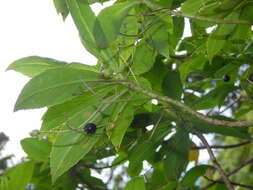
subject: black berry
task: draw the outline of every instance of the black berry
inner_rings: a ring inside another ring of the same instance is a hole
[[[224,75],[223,80],[225,82],[231,81],[230,80],[230,76],[229,75]]]
[[[96,132],[97,128],[97,126],[93,123],[87,123],[84,127],[84,131],[88,134],[94,134]]]

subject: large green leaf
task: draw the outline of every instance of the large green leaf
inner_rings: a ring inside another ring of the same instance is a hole
[[[137,178],[130,179],[132,180],[128,182],[124,190],[144,190],[146,189],[145,184],[145,182],[143,178],[141,177],[135,177]]]
[[[9,185],[8,177],[4,176],[1,177],[0,186],[0,190],[10,190]]]
[[[235,24],[222,24],[218,26],[215,31],[210,34],[207,40],[207,52],[210,63],[211,62],[214,56],[220,52],[223,47],[229,34],[232,33],[235,27]],[[233,13],[226,18],[229,19],[233,20],[238,18],[238,13]]]
[[[164,167],[166,172],[166,176],[169,181],[177,181],[180,176],[182,172],[185,168],[187,164],[188,160],[188,151],[191,145],[191,144],[188,133],[187,133],[183,130],[185,129],[179,128],[175,135],[172,136],[169,140],[166,154],[166,158],[164,161]]]
[[[198,11],[203,5],[203,3],[207,0],[188,0],[184,2],[181,7],[181,11],[184,13],[189,14],[196,14]]]
[[[152,89],[158,91],[162,92],[162,83],[164,79],[164,78],[169,70],[163,63],[163,58],[161,56],[157,56],[154,64],[152,68],[142,76],[146,77],[145,78],[149,80],[149,81],[152,85]]]
[[[133,73],[137,75],[140,74],[144,73],[150,70],[152,67],[155,61],[155,53],[143,40],[137,45],[133,59],[133,63],[132,67]]]
[[[79,132],[74,131],[70,131],[67,133],[59,133],[54,143],[50,157],[50,165],[51,169],[52,181],[54,182],[64,173],[73,166],[89,152],[98,141],[99,140],[99,136],[95,135],[88,136]],[[67,127],[63,127],[64,130],[68,129]]]
[[[29,77],[33,77],[38,74],[46,70],[64,66],[64,65],[68,64],[65,62],[59,61],[49,58],[34,56],[29,56],[31,57],[27,57],[19,59],[10,64],[7,70],[14,70],[23,74]]]
[[[66,0],[54,0],[54,4],[58,14],[61,14],[64,20],[65,20],[69,13],[68,6],[67,8]]]
[[[163,92],[165,95],[174,99],[180,100],[183,90],[182,84],[180,78],[179,72],[175,71],[172,71],[168,72],[163,81],[162,88],[163,88]]]
[[[140,170],[139,169],[139,165],[143,166],[142,165],[142,162],[145,160],[150,159],[148,158],[152,157],[155,152],[155,148],[156,146],[153,142],[149,141],[145,142],[140,142],[133,148],[129,154],[129,162],[128,173],[130,176],[134,176],[139,175]]]
[[[119,149],[124,136],[133,119],[133,107],[127,102],[123,103],[121,103],[116,105],[111,115],[110,119],[112,123],[108,126],[107,131],[108,136],[109,136],[112,143],[115,147],[117,149]]]
[[[157,23],[147,32],[148,37],[148,41],[150,45],[162,55],[166,57],[169,57],[169,31],[171,30],[165,23],[158,20],[157,17],[154,17],[154,21],[153,22]]]
[[[223,84],[225,85],[221,85],[212,90],[208,93],[204,95],[199,99],[192,103],[192,107],[197,110],[202,110],[212,108],[216,106],[219,106],[223,104],[224,103],[224,99],[227,97],[228,93],[236,89],[236,88],[234,85],[230,84]]]
[[[88,2],[80,0],[66,0],[69,10],[74,21],[77,27],[84,46],[89,52],[96,56],[98,56],[99,53],[96,46],[95,39],[93,35],[93,30],[95,22],[96,17],[89,5]]]
[[[133,6],[137,3],[139,2],[135,1],[131,1],[133,2],[128,2],[116,3],[109,7],[103,9],[99,14],[95,22],[94,31],[93,29],[94,36],[96,40],[97,46],[101,48],[105,48],[109,46],[117,37],[120,31],[121,26],[128,13]]]
[[[180,76],[182,83],[186,83],[185,82],[187,78],[188,74],[194,71],[201,70],[203,67],[206,61],[207,60],[203,54],[201,54],[189,61],[184,62],[179,66]]]
[[[64,132],[59,132],[54,142],[52,151],[50,157],[50,163],[52,178],[53,182],[65,172],[73,166],[88,153],[99,140],[102,136],[100,135],[104,135],[103,130],[106,124],[109,125],[107,120],[104,121],[104,117],[102,113],[111,105],[107,104],[101,106],[100,109],[92,107],[92,106],[83,113],[69,122],[63,127],[63,131],[68,129],[70,131]],[[94,123],[99,127],[96,133],[91,135],[86,134],[80,131],[70,130],[69,127],[82,129],[84,125],[89,122]],[[124,93],[119,93],[119,95],[112,97],[112,101],[116,100]]]
[[[184,18],[180,17],[172,17],[173,19],[173,34],[170,34],[169,37],[170,47],[174,47],[173,48],[172,52],[174,52],[176,47],[181,39],[184,31],[185,22],[184,24]]]
[[[46,161],[49,157],[49,156],[51,149],[51,143],[47,140],[42,140],[44,139],[39,140],[38,138],[26,138],[22,140],[21,143],[23,150],[27,153],[28,157],[37,161],[42,162]]]
[[[7,176],[9,180],[8,186],[8,190],[25,190],[26,185],[29,183],[33,174],[34,166],[34,162],[30,161],[25,162],[21,163],[6,171],[5,176]]]
[[[189,187],[189,186],[193,186],[198,178],[204,175],[205,175],[206,171],[211,168],[212,168],[211,166],[207,165],[198,165],[200,166],[196,166],[192,168],[186,173],[181,182],[181,185]]]
[[[82,158],[87,154],[98,141],[100,136],[96,135],[97,134],[89,135],[81,131],[82,127],[85,123],[90,122],[97,124],[98,126],[102,118],[100,114],[96,112],[95,108],[90,107],[84,113],[70,122],[70,120],[63,128],[62,126],[61,130],[67,130],[67,132],[59,132],[54,142],[50,157],[50,161],[51,173],[53,182],[65,172],[78,162]],[[70,131],[70,127],[73,128],[80,128],[80,131],[71,130]],[[98,133],[102,133],[102,128],[98,129]]]
[[[100,78],[98,74],[90,71],[81,70],[70,68],[59,68],[57,69],[51,69],[44,72],[31,79],[25,86],[19,96],[15,106],[15,111],[18,110],[25,109],[38,108],[42,107],[55,105],[74,98],[74,95],[88,89],[84,84],[83,81],[95,80]]]
[[[101,101],[97,96],[101,98],[105,98],[106,95],[113,90],[115,86],[113,85],[107,86],[109,85],[106,85],[95,89],[93,89],[93,92],[87,92],[68,101],[54,106],[51,106],[44,115],[41,130],[45,131],[50,130],[66,122],[66,117],[68,118],[69,122],[74,119],[83,115],[86,110],[91,108],[89,107],[91,106],[98,107]],[[92,93],[96,93],[96,97],[94,94]]]
[[[245,139],[249,139],[251,138],[249,133],[247,129],[246,128],[234,127],[221,126],[213,125],[203,121],[196,119],[191,120],[192,124],[193,122],[194,129],[196,129],[200,132],[205,133],[215,133],[227,136],[230,136]],[[230,121],[235,121],[224,117],[216,117],[216,119],[218,119]]]
[[[90,7],[87,1],[79,0],[66,0],[67,3],[71,14],[76,26],[77,26],[81,39],[82,42],[85,48],[91,53],[103,61],[104,64],[109,65],[112,69],[113,71],[118,72],[118,65],[117,60],[113,57],[115,57],[115,53],[108,49],[100,50],[98,48],[93,32],[95,25],[96,17],[94,13]],[[103,32],[101,28],[97,28],[95,33],[103,34]]]

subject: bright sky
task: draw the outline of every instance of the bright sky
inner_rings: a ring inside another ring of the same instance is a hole
[[[22,150],[19,141],[28,136],[29,132],[34,129],[39,128],[41,123],[41,117],[45,109],[36,109],[32,110],[20,111],[13,113],[14,104],[22,88],[28,80],[28,78],[20,74],[13,71],[4,72],[5,70],[11,62],[20,58],[28,56],[35,55],[54,58],[59,60],[70,61],[76,61],[88,64],[96,64],[96,59],[85,51],[79,40],[78,33],[70,17],[64,23],[61,18],[57,14],[53,4],[53,0],[2,0],[0,8],[0,21],[1,25],[0,36],[0,87],[1,91],[0,106],[0,132],[3,131],[10,139],[10,140],[5,149],[5,154],[14,153],[18,159],[19,158],[25,155]]]

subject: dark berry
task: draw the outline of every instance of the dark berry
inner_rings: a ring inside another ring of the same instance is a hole
[[[84,127],[84,131],[88,134],[94,134],[96,132],[97,128],[97,126],[93,123],[87,123]]]
[[[224,75],[223,80],[225,82],[231,81],[230,80],[230,76],[229,75]]]

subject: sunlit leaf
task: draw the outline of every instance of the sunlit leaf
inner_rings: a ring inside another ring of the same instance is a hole
[[[7,70],[14,70],[17,72],[19,72],[29,77],[33,77],[38,74],[49,69],[53,69],[58,67],[62,67],[67,64],[66,63],[66,62],[59,61],[49,58],[35,56],[32,56],[23,58],[20,59],[15,61],[8,66]]]
[[[27,109],[44,107],[46,106],[50,106],[61,103],[68,100],[72,99],[76,93],[79,93],[88,88],[83,84],[83,81],[87,81],[91,80],[92,81],[100,78],[98,74],[90,71],[81,70],[70,68],[60,68],[58,69],[51,69],[44,72],[31,79],[25,86],[19,96],[15,106],[15,110]]]
[[[68,6],[67,8],[66,0],[54,0],[54,4],[58,14],[61,14],[63,18],[63,20],[65,20],[69,13]]]
[[[145,184],[145,182],[143,178],[141,177],[137,177],[135,178],[134,178],[130,181],[128,182],[124,190],[144,190],[146,189]]]
[[[136,75],[144,73],[150,70],[152,67],[155,61],[155,52],[143,41],[142,41],[137,45],[133,59],[133,64],[131,68],[132,68],[134,74],[136,74]]]
[[[27,153],[28,157],[35,160],[40,162],[41,161],[46,161],[49,157],[49,156],[51,149],[51,144],[49,141],[41,139],[40,141],[38,138],[26,138],[22,140],[21,143],[23,150]]]
[[[34,164],[34,162],[30,161],[25,162],[21,163],[6,171],[5,176],[7,176],[9,180],[8,186],[8,190],[25,190],[26,185],[29,183],[33,174]]]
[[[117,37],[120,31],[121,26],[128,13],[133,6],[137,3],[139,2],[135,1],[137,2],[132,1],[134,2],[128,2],[116,3],[109,7],[103,9],[99,14],[95,22],[94,31],[93,29],[95,39],[96,39],[97,46],[101,48],[105,48],[109,46]]]
[[[112,114],[111,121],[112,122],[107,129],[107,133],[109,136],[112,143],[115,147],[117,149],[119,149],[123,138],[125,134],[127,129],[130,125],[133,119],[133,107],[126,102],[125,102],[121,104],[117,104]]]

